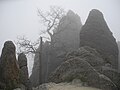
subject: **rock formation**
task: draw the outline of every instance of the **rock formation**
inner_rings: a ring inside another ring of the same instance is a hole
[[[106,21],[104,19],[103,14],[99,11],[95,9],[94,8],[91,12],[90,10],[90,13],[86,21],[84,26],[82,28],[80,34],[80,47],[85,46],[89,46],[95,49],[101,54],[104,59],[106,63],[111,64],[112,67],[116,69],[118,68],[118,47],[115,39],[112,34],[112,33],[107,25]]]
[[[120,41],[117,42],[119,51],[118,62],[118,69],[120,73]]]
[[[30,81],[32,82],[32,86],[37,87],[35,86],[39,85],[39,53],[37,53],[36,53],[34,58],[34,62],[32,70],[32,73],[30,77]],[[39,51],[39,47],[37,50],[37,52]]]
[[[47,66],[48,62],[47,61],[49,57],[48,58],[49,44],[50,43],[46,42],[43,44],[42,53],[42,68],[43,66],[42,71],[42,81],[40,82],[45,83],[47,78],[47,72],[48,74],[47,70]],[[39,53],[38,52],[40,51],[40,47],[39,49],[38,47],[37,52],[35,55],[33,67],[31,76],[30,77],[30,81],[32,82],[32,86],[36,86],[39,85]]]
[[[18,86],[19,82],[19,70],[16,59],[15,46],[12,41],[6,41],[2,50],[2,52],[0,60],[0,80],[1,84],[0,85],[2,84],[2,88],[4,88],[6,90],[12,90]]]
[[[54,38],[53,36],[55,44],[54,46],[59,49],[63,49],[62,50],[64,49],[65,50],[61,52],[63,52],[73,50],[75,50],[79,48],[79,33],[82,26],[80,17],[72,11],[70,10],[69,10],[66,16],[65,16],[61,19],[59,24],[57,28],[54,32]]]
[[[102,66],[101,69],[101,71],[98,71],[103,74],[112,80],[115,85],[117,86],[118,90],[120,90],[120,74],[117,70],[107,66]]]
[[[25,55],[26,54],[20,53],[18,57],[18,62],[20,70],[20,83],[22,83],[26,88],[26,90],[30,90],[31,85],[30,87],[29,83],[29,79],[28,70],[27,63],[27,59]]]
[[[53,35],[53,42],[55,42],[54,44],[54,48],[51,48],[51,47],[50,43],[46,42],[43,46],[42,57],[42,66],[43,64],[42,72],[43,76],[42,74],[42,80],[43,78],[42,82],[47,82],[47,79],[51,72],[53,72],[57,67],[58,66],[64,61],[63,58],[65,54],[69,51],[73,50],[78,49],[79,45],[79,33],[82,25],[81,22],[80,17],[76,14],[70,10],[67,14],[67,15],[63,17],[60,21],[60,22],[56,30],[54,30]],[[39,55],[40,54],[36,53],[34,61],[34,64],[31,77],[30,78],[33,83],[34,86],[36,86],[38,82],[38,75],[37,77],[39,70]],[[38,50],[39,52],[39,49]]]
[[[79,50],[71,52],[72,53],[68,53],[68,55],[66,57],[66,61],[61,64],[51,75],[49,78],[50,83],[51,81],[54,82],[58,83],[63,82],[70,82],[74,79],[79,79],[83,82],[87,84],[89,86],[90,86],[102,89],[103,90],[117,90],[118,86],[106,75],[100,73],[101,69],[100,68],[104,65],[104,61],[101,56],[95,49],[88,47],[81,47]]]

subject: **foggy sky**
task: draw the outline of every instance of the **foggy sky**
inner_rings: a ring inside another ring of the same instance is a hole
[[[65,9],[66,11],[70,9],[72,10],[80,16],[83,24],[84,24],[85,21],[91,9],[97,9],[101,11],[104,15],[106,21],[109,27],[116,39],[120,41],[120,4],[120,0],[0,0],[0,52],[3,45],[6,40],[12,40],[12,41],[16,40],[17,35],[18,36],[25,35],[29,38],[34,41],[35,40],[38,38],[41,28],[39,21],[39,17],[37,15],[37,8],[39,8],[46,11],[47,10],[49,9],[49,6],[54,5],[59,6]]]

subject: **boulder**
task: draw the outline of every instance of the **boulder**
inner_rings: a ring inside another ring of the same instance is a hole
[[[118,69],[118,47],[116,41],[116,40],[113,35],[108,26],[104,18],[102,13],[98,10],[95,9],[91,10],[87,19],[81,30],[80,35],[80,47],[85,46],[89,46],[97,50],[102,56],[105,62],[111,64],[112,68]]]
[[[75,53],[75,51],[68,54],[66,58],[66,61],[61,64],[51,75],[49,78],[49,81],[52,82],[58,83],[63,82],[70,82],[75,79],[80,79],[81,81],[89,86],[99,88],[103,90],[117,90],[117,87],[115,83],[108,77],[103,74],[99,73],[98,71],[103,64],[104,66],[104,62],[102,58],[96,50],[89,47],[82,47],[77,51]],[[96,62],[96,66],[95,64]]]
[[[120,74],[117,70],[110,67],[104,66],[102,66],[101,69],[100,73],[104,74],[105,75],[113,81],[113,83],[115,83],[116,87],[117,85],[118,90],[120,90]]]
[[[5,90],[12,90],[17,87],[20,81],[19,80],[19,70],[16,58],[16,56],[15,49],[16,51],[15,46],[12,41],[7,41],[4,43],[4,47],[3,47],[1,56],[0,61],[0,82],[4,83],[3,84],[3,86],[7,86],[3,88],[5,88]]]
[[[82,47],[77,50],[72,51],[67,53],[66,57],[64,58],[69,59],[75,57],[83,58],[95,68],[96,66],[96,68],[99,67],[103,66],[104,65],[104,61],[102,57],[95,49],[88,46],[83,46],[85,47]]]

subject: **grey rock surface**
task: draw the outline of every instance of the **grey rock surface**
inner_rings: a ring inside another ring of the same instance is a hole
[[[53,38],[54,42],[56,42],[55,45],[55,47],[59,49],[59,47],[62,51],[64,49],[66,51],[75,50],[79,48],[79,35],[82,25],[80,17],[72,11],[70,10],[69,10],[66,16],[65,16],[61,19],[59,24],[57,28]]]
[[[29,85],[31,85],[29,81],[28,69],[27,64],[27,59],[25,54],[21,53],[20,53],[18,57],[18,62],[20,70],[20,83],[24,85],[26,89],[27,90],[31,90],[32,86]]]
[[[115,84],[118,88],[118,90],[120,89],[120,74],[117,70],[110,67],[102,66],[101,69],[100,73],[104,74],[105,75],[113,81],[114,84],[115,82]]]
[[[118,69],[118,47],[116,41],[116,40],[113,35],[108,26],[105,20],[103,14],[98,10],[94,9],[92,10],[91,10],[87,19],[81,30],[80,35],[80,47],[85,46],[89,46],[97,50],[102,56],[106,63],[107,63],[111,64],[113,68]]]
[[[22,67],[27,66],[27,59],[25,54],[21,53],[18,55],[18,62],[20,69]]]
[[[63,82],[70,82],[74,79],[80,79],[81,81],[85,83],[89,86],[90,86],[102,89],[103,90],[117,90],[117,87],[115,83],[108,77],[103,74],[100,73],[96,70],[99,70],[98,67],[100,68],[100,67],[105,64],[102,63],[104,63],[102,57],[100,57],[100,56],[96,51],[96,50],[89,47],[82,47],[77,51],[75,53],[75,51],[68,54],[66,58],[66,61],[61,64],[52,74],[49,78],[49,81],[52,82],[58,83]],[[98,64],[97,63],[100,63],[100,65]],[[97,65],[95,65],[96,62]]]
[[[120,73],[120,41],[117,42],[117,43],[119,51],[118,62],[118,69]]]
[[[11,90],[17,87],[19,83],[19,70],[16,58],[16,54],[15,51],[16,53],[15,49],[16,50],[15,46],[12,41],[6,41],[4,44],[4,46],[2,50],[1,58],[0,59],[0,82],[1,82],[4,89],[7,90]]]

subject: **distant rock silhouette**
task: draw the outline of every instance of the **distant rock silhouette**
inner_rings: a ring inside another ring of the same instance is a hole
[[[70,11],[72,10],[68,11],[67,15],[63,17],[60,21],[59,25],[58,26],[54,31],[53,33],[53,37],[54,47],[51,48],[50,44],[51,43],[47,42],[43,45],[42,60],[42,66],[43,64],[42,73],[43,75],[42,80],[43,78],[42,82],[47,82],[47,79],[51,72],[53,72],[64,60],[63,58],[65,54],[69,51],[78,49],[79,47],[79,36],[80,30],[82,26],[81,21],[79,16],[72,11]],[[31,74],[30,78],[34,86],[38,85],[38,74],[37,74],[39,71],[39,55],[40,54],[36,53],[34,61],[33,69],[32,72],[32,76]],[[39,52],[39,49],[38,50]]]
[[[18,57],[18,62],[20,70],[20,83],[22,83],[26,88],[26,90],[30,90],[31,85],[30,87],[30,85],[28,72],[27,61],[26,55],[22,53],[20,53]]]
[[[0,82],[2,82],[3,89],[4,87],[5,89],[6,90],[12,90],[18,86],[19,82],[19,70],[18,65],[16,59],[16,55],[15,51],[16,53],[15,49],[16,50],[15,46],[12,41],[7,41],[4,43],[4,47],[3,47],[1,56],[0,61]]]
[[[69,10],[66,16],[65,16],[61,19],[59,24],[57,28],[54,33],[58,33],[56,34],[54,34],[54,42],[56,42],[55,45],[55,47],[60,48],[62,50],[64,49],[66,51],[74,50],[79,48],[79,36],[80,30],[82,26],[81,20],[79,16],[73,12],[74,11]]]
[[[65,16],[61,19],[59,24],[56,30],[56,32],[54,32],[53,37],[54,43],[55,41],[54,48],[50,50],[50,54],[49,58],[50,56],[49,64],[48,77],[52,71],[53,72],[63,61],[64,63],[64,56],[65,56],[67,52],[74,50],[77,50],[79,47],[79,34],[82,26],[80,17],[76,14],[73,11],[69,10],[66,16]]]
[[[118,47],[115,39],[112,34],[112,33],[109,28],[105,20],[104,19],[103,14],[98,10],[95,9],[91,10],[87,19],[81,30],[80,35],[80,47],[85,46],[89,46],[95,49],[101,54],[105,61],[105,63],[111,64],[112,68],[118,69]]]

